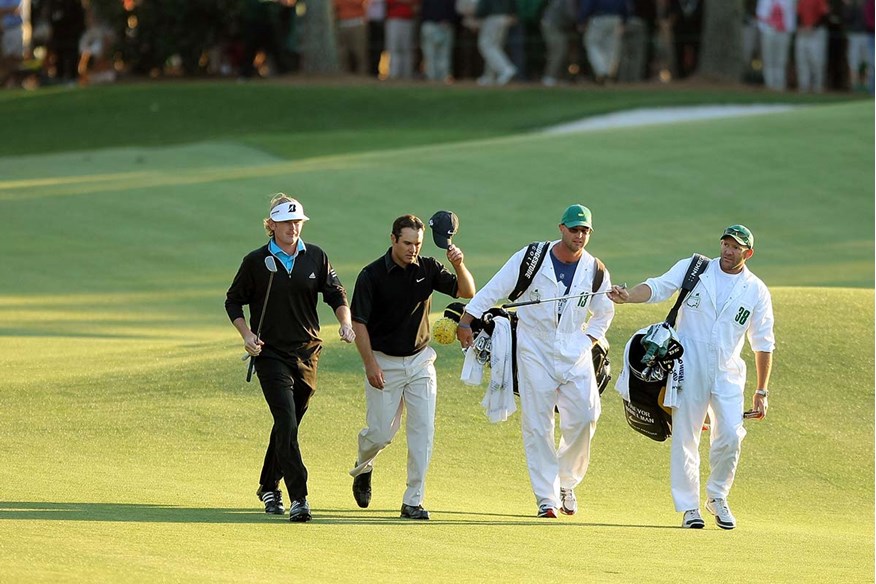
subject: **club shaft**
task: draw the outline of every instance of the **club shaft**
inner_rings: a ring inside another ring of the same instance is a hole
[[[503,303],[502,308],[513,308],[538,304],[548,302],[580,298],[593,296],[607,293],[610,291],[608,290],[601,292],[589,292],[576,295],[573,295],[542,299],[504,304]]]
[[[262,327],[271,290],[274,276],[274,272],[270,271],[269,281],[257,328],[256,342],[257,344],[260,339]],[[243,361],[248,356],[250,360],[247,371],[246,382],[250,382],[251,380],[254,367],[254,356],[249,355],[244,356]]]
[[[271,272],[269,278],[269,282],[266,293],[257,329],[257,340],[260,340],[260,336],[262,327],[271,290],[272,286],[272,282],[274,277],[274,272]]]

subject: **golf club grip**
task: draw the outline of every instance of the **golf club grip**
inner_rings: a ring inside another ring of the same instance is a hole
[[[254,357],[250,357],[250,359],[247,371],[246,380],[247,383],[251,382],[253,372],[254,368]]]

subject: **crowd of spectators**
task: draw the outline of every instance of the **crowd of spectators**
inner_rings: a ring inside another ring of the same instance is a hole
[[[576,83],[612,84],[685,79],[697,75],[703,38],[705,0],[319,0],[332,2],[335,46],[339,73],[367,77],[447,83],[469,79],[481,85],[502,85],[513,82],[553,86]],[[1,81],[8,85],[31,72],[44,83],[92,83],[112,81],[118,73],[158,75],[211,75],[247,78],[293,73],[302,67],[302,23],[307,21],[307,0],[219,0],[171,4],[173,0],[0,0],[0,33],[2,37]],[[873,90],[874,32],[873,0],[746,0],[742,37],[744,81],[778,91]],[[199,22],[197,26],[168,21],[167,12]],[[193,38],[165,38],[170,27]]]
[[[476,79],[480,85],[502,85],[512,81],[539,82],[549,87],[576,82],[615,83],[685,79],[697,74],[703,35],[704,0],[333,0],[338,24],[338,42],[343,72],[393,79],[421,79],[433,82],[452,82],[459,79]],[[873,91],[873,0],[746,0],[742,29],[745,80],[780,92],[792,87],[802,92],[845,89]],[[367,67],[353,66],[346,55],[368,55]],[[359,31],[352,40],[343,32],[352,16]],[[381,56],[388,58],[388,66],[382,68]]]

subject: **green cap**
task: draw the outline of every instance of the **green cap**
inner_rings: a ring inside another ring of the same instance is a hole
[[[748,228],[743,225],[732,225],[725,229],[721,238],[727,237],[731,237],[741,245],[748,247],[750,249],[754,249],[754,237],[752,232]]]
[[[591,220],[591,211],[586,207],[578,203],[567,208],[563,214],[561,221],[562,224],[569,228],[584,226],[592,229]]]

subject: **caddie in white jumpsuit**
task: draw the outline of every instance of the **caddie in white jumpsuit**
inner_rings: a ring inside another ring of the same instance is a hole
[[[578,508],[574,490],[584,477],[589,463],[591,441],[601,409],[600,400],[593,370],[591,348],[597,340],[604,337],[614,315],[614,305],[603,295],[540,303],[518,308],[517,343],[518,381],[520,396],[523,441],[532,488],[539,508],[537,516],[554,518],[558,509],[565,514],[574,514]],[[520,300],[536,300],[591,292],[595,270],[595,258],[584,250],[591,233],[591,213],[585,206],[573,205],[566,210],[559,226],[561,239],[551,243],[547,256]],[[463,349],[472,345],[470,323],[514,290],[526,251],[524,247],[511,257],[499,271],[473,298],[461,319],[457,334]],[[559,412],[561,437],[557,448],[554,433],[556,408]],[[610,281],[607,272],[599,290],[609,291]]]
[[[726,228],[721,238],[721,255],[712,261],[680,308],[676,329],[683,347],[684,379],[673,414],[671,453],[671,489],[676,510],[684,513],[681,527],[702,528],[704,523],[700,514],[700,465],[699,446],[702,429],[707,413],[711,421],[710,448],[710,473],[706,488],[706,507],[721,528],[733,529],[737,524],[726,502],[735,476],[745,430],[743,426],[744,392],[746,369],[741,353],[746,335],[754,352],[757,372],[757,387],[749,417],[761,419],[766,415],[768,387],[774,345],[772,302],[768,288],[744,265],[754,252],[754,237],[750,230],[740,224]],[[662,302],[679,290],[691,259],[686,257],[661,276],[649,279],[628,291],[615,286],[608,296],[616,303]]]

